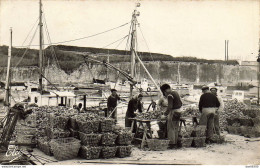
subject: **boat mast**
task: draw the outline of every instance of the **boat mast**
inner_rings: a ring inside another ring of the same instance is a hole
[[[136,34],[136,25],[138,24],[137,21],[137,16],[138,16],[141,14],[135,9],[132,16],[132,28],[131,45],[131,76],[135,81],[135,59],[137,58],[141,65],[144,69],[146,73],[147,73],[149,77],[152,81],[160,93],[162,94],[162,93],[159,86],[157,84],[145,66],[137,54],[136,49],[135,51]],[[131,99],[133,95],[132,90],[133,92],[133,84],[131,84],[130,87],[130,97]],[[140,7],[140,3],[137,3],[136,7]]]
[[[110,81],[108,79],[109,73],[108,75],[109,72],[107,67],[106,72],[106,82]],[[108,49],[107,63],[109,64],[110,63],[110,59],[108,58],[110,58],[109,51]]]
[[[40,45],[39,52],[39,76],[40,74],[39,79],[39,88],[40,94],[42,94],[43,86],[42,82],[43,64],[43,54],[42,47],[43,49],[42,44],[43,46],[42,41],[43,41],[42,38],[42,25],[43,27],[42,18],[42,0],[39,0],[39,47]]]
[[[257,105],[260,106],[260,38],[259,40],[259,45],[258,56],[257,60],[258,64],[258,68],[257,77],[258,82],[257,93]]]
[[[135,59],[136,59],[135,55],[135,51],[136,43],[135,45],[136,39],[136,27],[137,21],[136,17],[139,16],[139,12],[135,9],[132,15],[132,19],[131,24],[132,24],[131,41],[131,45],[130,49],[131,53],[131,64],[130,66],[131,76],[135,81]],[[133,84],[130,84],[130,100],[133,96]],[[140,7],[140,3],[137,3],[135,8]]]
[[[4,105],[6,106],[6,110],[7,114],[9,113],[10,101],[9,97],[10,97],[10,71],[11,58],[12,42],[12,28],[10,28],[10,42],[8,50],[8,57],[7,72],[6,80],[5,91]]]

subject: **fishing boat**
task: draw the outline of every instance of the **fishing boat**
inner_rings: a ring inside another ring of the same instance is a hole
[[[187,84],[183,84],[173,83],[175,84],[170,84],[171,88],[174,90],[175,90],[182,96],[190,95],[190,94],[192,91],[192,86]]]

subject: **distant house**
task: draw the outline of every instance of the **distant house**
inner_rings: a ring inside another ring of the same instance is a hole
[[[10,84],[11,91],[12,90],[26,90],[27,89],[27,85],[26,87],[25,83],[21,82],[14,82]],[[4,89],[5,87],[5,83],[4,82],[0,82],[0,89]]]
[[[243,66],[257,66],[258,64],[258,62],[256,61],[241,61],[240,65]]]
[[[19,91],[23,90],[26,90],[27,89],[27,85],[26,87],[25,83],[21,82],[13,82],[15,83],[11,83],[10,86],[11,90],[21,90]]]

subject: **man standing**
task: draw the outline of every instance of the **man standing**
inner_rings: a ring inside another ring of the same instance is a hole
[[[131,127],[132,121],[128,119],[130,118],[134,118],[136,115],[134,113],[137,109],[140,112],[142,112],[142,105],[141,101],[143,97],[143,96],[144,95],[140,94],[136,97],[134,97],[129,101],[127,110],[125,120],[125,127]]]
[[[211,94],[214,94],[216,96],[220,104],[220,105],[216,111],[215,115],[214,116],[214,126],[216,133],[216,134],[220,135],[219,119],[219,114],[223,111],[224,107],[224,103],[222,97],[217,94],[217,88],[214,87],[209,90],[213,93]]]
[[[109,115],[112,113],[112,118],[115,119],[116,123],[117,121],[117,101],[121,99],[120,98],[117,94],[117,90],[115,89],[111,89],[111,94],[108,98],[107,105],[108,116]]]
[[[179,128],[179,123],[181,115],[181,111],[182,103],[181,99],[177,91],[172,91],[170,86],[167,84],[163,84],[160,88],[164,96],[165,95],[167,97],[168,101],[168,105],[165,113],[164,113],[167,117],[167,135],[171,145],[175,145],[177,144]]]
[[[208,86],[203,86],[202,89],[203,94],[201,95],[199,103],[199,110],[202,114],[199,123],[199,125],[205,125],[207,126],[206,131],[206,143],[208,143],[212,142],[213,131],[214,123],[214,117],[216,110],[220,105],[220,104],[216,96],[211,93]]]

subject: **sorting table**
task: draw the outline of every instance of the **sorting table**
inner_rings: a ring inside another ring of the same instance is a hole
[[[134,118],[130,118],[128,119],[132,120],[131,127],[131,132],[133,132],[135,126],[135,122],[137,126],[136,129],[135,134],[134,136],[135,140],[140,140],[141,142],[141,149],[145,148],[144,147],[147,143],[147,141],[149,138],[152,139],[152,135],[151,124],[152,121],[159,121],[154,119],[152,120],[142,119]],[[185,123],[187,118],[183,117],[180,118],[180,122],[179,133],[183,124],[184,127],[186,131],[186,123]],[[139,138],[137,137],[138,133],[143,133],[142,138]]]
[[[151,121],[158,121],[156,120],[152,120],[141,119],[133,118],[129,118],[131,121],[132,119],[131,130],[133,132],[135,124],[136,122],[137,128],[136,126],[135,137],[134,135],[135,140],[140,140],[141,142],[141,149],[143,149],[146,144],[148,139],[152,139],[152,138]],[[137,137],[138,133],[143,133],[142,138],[139,138]],[[147,137],[149,136],[149,138]]]

